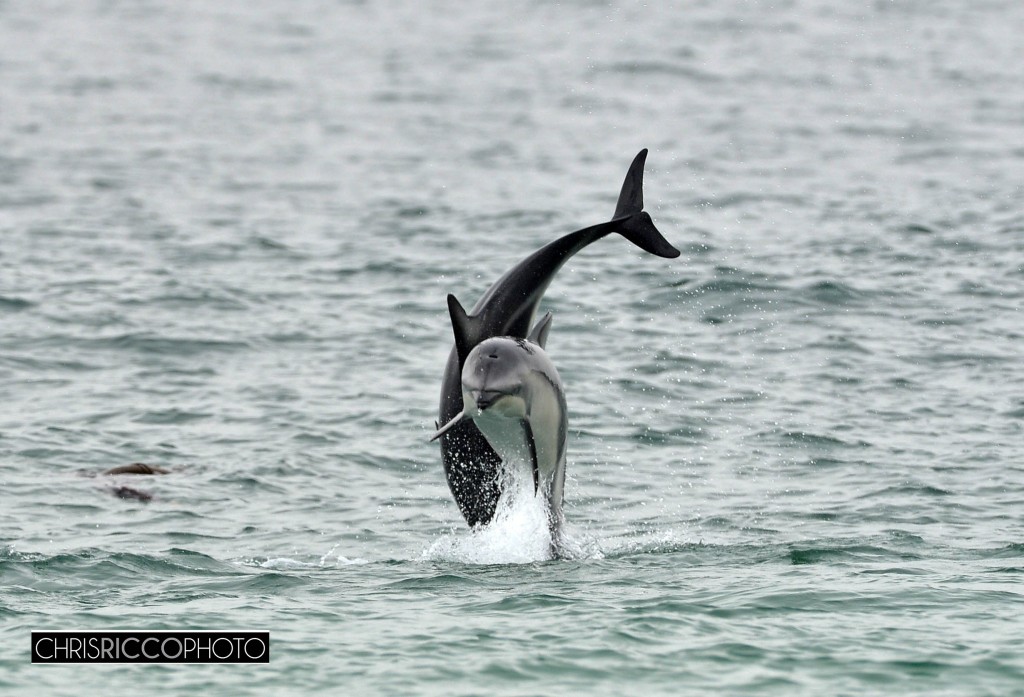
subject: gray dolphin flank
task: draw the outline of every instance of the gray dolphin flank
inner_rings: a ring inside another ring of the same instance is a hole
[[[455,340],[445,368],[440,399],[439,424],[444,424],[435,436],[440,438],[443,464],[449,486],[462,514],[471,526],[491,522],[501,493],[501,455],[491,444],[480,424],[491,431],[491,426],[464,409],[463,376],[468,357],[480,345],[491,338],[526,339],[544,293],[557,272],[569,258],[592,243],[612,233],[618,233],[640,248],[657,256],[674,259],[680,253],[661,234],[643,208],[643,170],[647,153],[646,148],[635,157],[627,173],[611,220],[567,234],[538,250],[508,271],[491,286],[468,313],[452,294],[447,297]],[[549,325],[543,322],[538,326],[537,347],[544,343]],[[560,516],[562,485],[558,483],[558,508]],[[564,478],[564,447],[563,443],[561,473]],[[532,441],[539,443],[536,432]],[[499,441],[501,434],[494,434]]]

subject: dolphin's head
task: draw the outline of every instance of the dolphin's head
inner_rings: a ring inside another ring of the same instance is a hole
[[[529,396],[527,378],[531,373],[538,353],[543,353],[539,346],[525,340],[509,337],[494,337],[481,342],[467,356],[462,373],[462,388],[466,414],[497,416],[509,418],[522,418],[526,413]]]
[[[564,412],[564,399],[562,386],[556,370],[542,347],[552,320],[549,312],[537,325],[527,339],[505,336],[489,338],[476,345],[467,355],[461,375],[463,409],[437,430],[430,440],[435,440],[452,430],[465,420],[473,420],[495,448],[490,435],[508,426],[507,420],[528,420],[534,409],[533,401],[537,396],[555,392]]]

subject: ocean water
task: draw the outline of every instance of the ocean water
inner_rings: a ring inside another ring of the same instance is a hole
[[[620,2],[139,2],[0,1],[0,693],[14,695],[113,693],[519,695],[1024,695],[1024,14],[1021,3],[906,0],[654,3]],[[589,247],[560,272],[541,307],[555,314],[548,350],[567,386],[570,424],[566,514],[574,558],[548,561],[542,515],[528,496],[504,508],[492,527],[470,532],[450,497],[431,436],[450,333],[445,294],[471,304],[505,270],[556,236],[609,218],[627,165],[641,147],[649,147],[645,200],[658,227],[684,254],[674,261],[648,256],[616,236]],[[270,630],[272,661],[264,666],[39,666],[28,662],[31,629],[195,629]],[[165,476],[101,475],[133,461],[169,468]]]

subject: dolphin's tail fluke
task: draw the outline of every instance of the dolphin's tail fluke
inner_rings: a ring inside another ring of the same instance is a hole
[[[615,230],[642,249],[652,254],[667,258],[679,257],[680,252],[667,241],[657,229],[649,215],[643,211],[643,172],[648,149],[643,149],[635,157],[627,173],[621,189],[612,222],[615,226]]]
[[[681,252],[669,243],[656,228],[650,216],[642,211],[618,223],[616,230],[634,244],[652,254],[666,258],[677,258]]]

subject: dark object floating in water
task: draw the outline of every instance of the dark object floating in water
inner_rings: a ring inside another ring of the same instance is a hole
[[[159,475],[171,473],[169,469],[138,462],[127,465],[119,466],[104,471],[103,475]],[[119,498],[126,500],[134,500],[144,502],[150,502],[153,498],[153,494],[127,486],[118,486],[111,491]]]
[[[127,500],[135,500],[143,502],[148,502],[152,500],[153,496],[152,494],[126,486],[113,488],[113,493],[119,498]]]
[[[150,465],[143,463],[137,462],[131,464],[112,468],[104,472],[105,475],[132,474],[143,475],[166,474],[171,471],[161,467]]]

